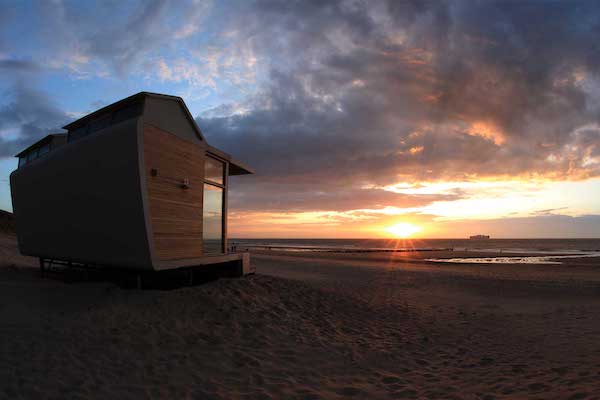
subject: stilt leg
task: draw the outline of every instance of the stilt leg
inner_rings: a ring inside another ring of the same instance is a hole
[[[192,286],[193,284],[194,273],[193,269],[190,269],[189,272],[189,285]]]
[[[45,267],[45,262],[43,258],[39,258],[40,273],[41,277],[44,277]]]
[[[136,286],[138,290],[141,290],[142,288],[142,278],[141,274],[137,274],[136,277]]]

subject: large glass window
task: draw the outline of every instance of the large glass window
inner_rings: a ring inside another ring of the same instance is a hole
[[[27,155],[27,162],[30,162],[37,158],[38,150],[36,149],[32,149]]]
[[[109,126],[111,123],[112,114],[108,113],[97,117],[93,120],[90,122],[89,129],[89,133],[91,133],[105,128]]]
[[[49,143],[42,146],[38,149],[38,157],[39,157],[47,153],[49,153],[50,149],[50,145]]]
[[[203,212],[203,238],[204,254],[220,254],[224,253],[224,231],[225,217],[223,213],[225,190],[225,163],[217,159],[207,155],[205,158],[205,178],[204,189]]]
[[[69,131],[68,141],[73,141],[83,137],[87,135],[88,131],[88,125],[86,124],[73,130]]]
[[[223,199],[224,189],[217,186],[205,183],[204,188],[203,213],[203,246],[204,254],[219,254],[223,253]]]
[[[96,117],[96,118],[75,129],[69,131],[68,141],[73,141],[99,130],[104,129],[110,126],[138,116],[142,113],[143,104],[141,101],[116,110],[112,113],[105,113]]]
[[[224,180],[224,163],[214,158],[207,156],[205,159],[205,180],[216,183],[223,186]]]
[[[112,124],[116,124],[129,119],[136,117],[141,114],[142,108],[142,103],[136,103],[117,110],[114,113]]]

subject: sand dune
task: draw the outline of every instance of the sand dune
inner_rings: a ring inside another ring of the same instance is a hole
[[[495,273],[496,265],[471,276],[460,268],[453,272],[418,264],[361,266],[364,261],[339,263],[299,256],[289,258],[256,254],[254,260],[262,274],[242,279],[223,279],[206,284],[169,291],[123,290],[111,282],[65,283],[56,278],[40,279],[35,269],[24,267],[26,258],[13,256],[11,268],[3,258],[0,275],[0,398],[135,398],[267,399],[512,398],[591,398],[600,396],[600,303],[597,298],[599,287],[588,270],[589,279],[581,281],[531,279],[542,273],[529,271],[525,280],[532,290],[524,294],[516,271]],[[2,242],[3,255],[14,249],[14,239]]]

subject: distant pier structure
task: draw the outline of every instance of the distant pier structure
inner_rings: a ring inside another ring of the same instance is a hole
[[[490,239],[490,236],[488,235],[483,235],[479,234],[477,235],[473,235],[468,238],[471,240],[486,240]]]

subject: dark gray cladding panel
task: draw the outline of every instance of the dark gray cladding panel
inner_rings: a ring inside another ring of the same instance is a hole
[[[138,119],[132,119],[63,146],[13,173],[10,177],[19,246],[23,254],[41,257],[70,260],[131,268],[152,268],[149,253],[140,185],[138,157]]]
[[[192,122],[183,108],[180,102],[174,99],[161,98],[150,96],[146,98],[143,116],[145,123],[153,125],[163,130],[176,135],[182,138],[190,141],[205,144],[200,138]]]

